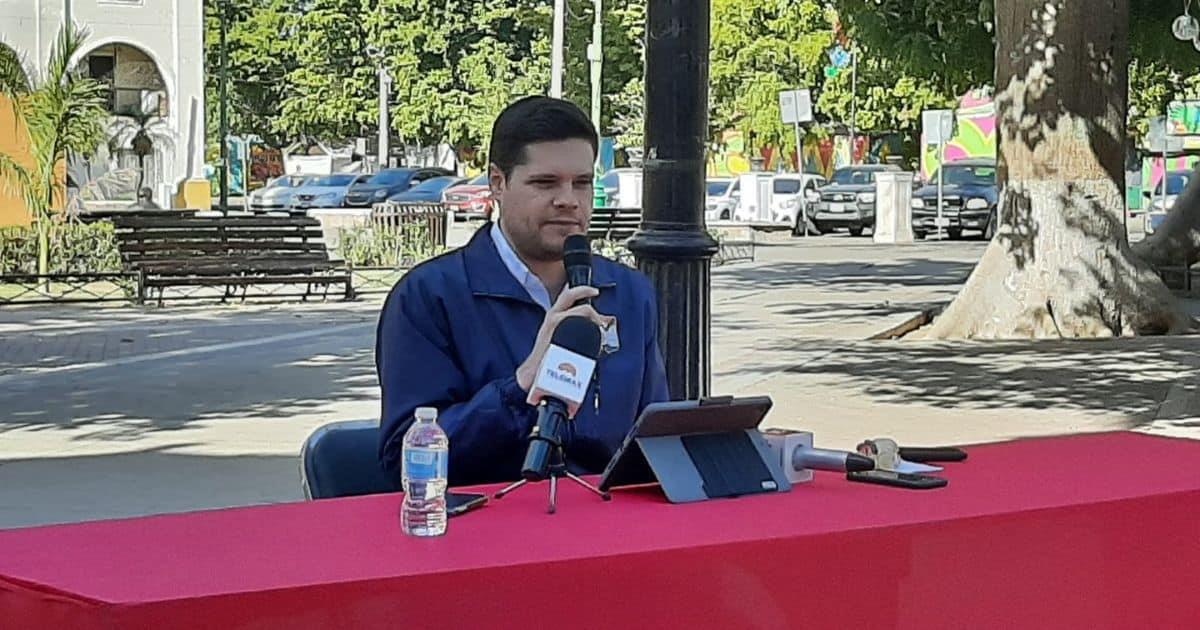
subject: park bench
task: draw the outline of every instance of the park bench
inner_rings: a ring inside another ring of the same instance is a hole
[[[343,285],[346,300],[354,297],[350,274],[344,267],[330,259],[324,241],[320,221],[302,216],[204,216],[193,213],[167,211],[159,213],[135,214],[112,217],[123,262],[126,268],[138,275],[138,302],[143,303],[157,288],[159,305],[163,303],[166,289],[174,287],[224,287],[223,301],[235,296],[239,287],[244,299],[250,285],[305,285],[304,300],[313,295],[315,288],[323,287],[322,297],[327,296],[330,285]]]

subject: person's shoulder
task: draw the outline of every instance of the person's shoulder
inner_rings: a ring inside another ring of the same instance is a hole
[[[392,289],[391,294],[411,294],[415,293],[423,295],[452,292],[466,285],[466,275],[462,248],[457,248],[433,257],[418,264],[404,274]]]
[[[649,278],[642,272],[627,265],[600,255],[593,255],[593,267],[603,267],[605,275],[613,279],[617,287],[629,290],[638,295],[653,297],[655,293],[654,288]]]

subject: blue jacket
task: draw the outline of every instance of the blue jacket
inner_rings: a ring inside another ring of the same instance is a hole
[[[418,406],[433,406],[439,409],[439,423],[448,434],[450,447],[449,472],[451,486],[518,480],[528,438],[536,419],[536,410],[525,402],[527,393],[516,383],[515,370],[528,357],[545,314],[504,265],[489,234],[490,224],[477,231],[466,246],[426,262],[409,271],[392,290],[382,310],[377,332],[376,363],[382,394],[380,462],[399,481],[402,439]],[[575,472],[601,472],[645,406],[670,398],[658,341],[656,293],[645,275],[599,255],[593,258],[593,285],[600,291],[593,303],[599,313],[616,316],[621,348],[598,363],[599,412],[595,406],[596,387],[592,387],[575,420],[566,456]]]

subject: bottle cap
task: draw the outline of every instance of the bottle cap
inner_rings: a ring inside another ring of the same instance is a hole
[[[418,407],[415,411],[415,418],[419,421],[436,420],[438,416],[438,412],[436,408],[432,407]]]

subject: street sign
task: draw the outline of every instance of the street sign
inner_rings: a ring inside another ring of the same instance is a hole
[[[799,89],[779,92],[779,98],[782,122],[786,124],[799,124],[811,122],[813,117],[810,91],[806,89]]]
[[[953,110],[927,110],[922,113],[922,131],[925,145],[939,145],[948,143],[952,140],[955,130],[956,117]]]
[[[831,66],[826,66],[824,69],[825,73],[825,77],[831,79],[837,77],[840,71],[839,67]]]

